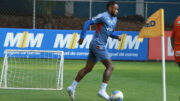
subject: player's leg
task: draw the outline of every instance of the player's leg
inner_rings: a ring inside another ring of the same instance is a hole
[[[80,81],[81,80],[82,80],[85,75],[90,72],[91,72],[91,71],[96,63],[96,62],[91,61],[87,60],[86,66],[79,71],[76,77],[71,86],[68,87],[67,90],[71,99],[74,100],[75,99],[74,96],[76,87]]]
[[[112,63],[111,59],[108,59],[100,61],[103,63],[106,68],[103,75],[103,80],[99,93],[98,91],[98,95],[108,100],[110,99],[110,98],[106,91],[107,85],[110,78],[113,70],[114,68],[112,64]]]
[[[88,57],[87,62],[84,68],[81,69],[78,73],[72,85],[73,88],[75,89],[78,83],[78,81],[79,83],[82,78],[83,80],[83,78],[87,73],[91,72],[93,68],[97,61],[97,59],[94,53],[90,50],[89,53]]]
[[[104,83],[108,83],[109,80],[111,76],[112,72],[114,68],[114,65],[113,67],[111,59],[106,59],[108,60],[103,60],[101,61],[104,65],[106,68],[103,75],[103,81]]]
[[[110,78],[111,74],[113,70],[113,67],[112,62],[110,58],[111,58],[108,52],[105,48],[106,47],[98,46],[102,48],[95,48],[96,57],[100,60],[101,60],[101,61],[105,66],[106,68],[103,75],[103,80],[99,93],[98,91],[98,96],[99,96],[108,100],[110,99],[110,98],[106,91],[107,84]]]
[[[97,59],[91,50],[90,51],[88,57],[87,63],[86,63],[85,67],[80,70],[77,75],[71,86],[68,87],[67,90],[71,99],[74,100],[75,99],[74,96],[76,87],[80,81],[81,80],[82,80],[85,75],[92,71],[93,68],[97,61]]]
[[[179,69],[180,67],[180,62],[177,62]]]
[[[96,62],[88,60],[87,61],[86,66],[79,71],[75,79],[77,82],[81,82],[79,81],[83,79],[82,78],[88,73],[91,72],[93,68],[96,63]]]
[[[180,50],[176,48],[179,48],[175,46],[174,49],[175,47],[174,52],[175,60],[179,68],[180,68]]]

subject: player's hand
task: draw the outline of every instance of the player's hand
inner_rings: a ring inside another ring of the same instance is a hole
[[[120,42],[121,40],[121,36],[118,36],[117,40],[118,39]]]
[[[83,39],[81,37],[78,42],[80,45],[83,43]]]

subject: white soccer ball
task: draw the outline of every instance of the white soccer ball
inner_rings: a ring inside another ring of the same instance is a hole
[[[114,101],[122,101],[123,99],[123,95],[122,91],[116,90],[112,92],[111,96],[111,100]]]

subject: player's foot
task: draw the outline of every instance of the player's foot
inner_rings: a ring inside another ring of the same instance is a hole
[[[71,87],[67,87],[67,91],[69,95],[69,96],[72,100],[73,101],[75,100],[74,93],[75,93],[75,89],[74,91]]]
[[[99,91],[98,94],[98,96],[110,101],[111,99],[107,93],[106,91]]]

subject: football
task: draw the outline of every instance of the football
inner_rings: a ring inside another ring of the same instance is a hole
[[[123,99],[123,95],[122,91],[116,90],[112,92],[111,96],[111,100],[114,101],[122,101]]]

